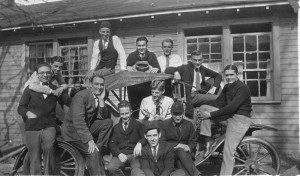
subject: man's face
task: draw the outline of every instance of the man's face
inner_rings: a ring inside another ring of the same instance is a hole
[[[201,56],[203,55],[193,55],[191,59],[192,59],[192,62],[195,68],[199,68],[202,64],[204,61],[203,57]]]
[[[103,92],[104,88],[104,80],[102,78],[98,77],[94,77],[92,81],[91,91],[96,95],[98,96],[99,95]]]
[[[63,64],[64,63],[58,62],[53,62],[55,63],[51,64],[51,70],[53,71],[54,75],[56,75],[62,70]]]
[[[109,28],[104,27],[100,29],[99,32],[103,40],[108,40],[111,34],[111,32]]]
[[[172,44],[169,42],[163,42],[162,46],[162,50],[163,50],[165,56],[169,56],[171,54],[172,48]]]
[[[157,129],[151,129],[153,130],[149,130],[145,135],[145,140],[146,138],[150,146],[155,147],[158,145],[160,137],[161,137],[161,133],[160,132],[159,134]]]
[[[39,68],[38,71],[38,77],[41,82],[49,82],[50,79],[52,74],[50,68],[46,66],[43,66]]]
[[[79,83],[75,83],[75,85],[74,86],[77,91],[79,91],[81,87],[81,84]]]
[[[136,44],[138,52],[140,53],[138,54],[145,54],[146,50],[147,50],[147,46],[148,46],[146,42],[147,41],[138,41]]]
[[[156,89],[152,89],[151,92],[152,97],[153,101],[157,101],[160,100],[163,95],[164,91],[163,89],[163,91]]]
[[[130,119],[131,115],[131,111],[130,107],[123,107],[119,109],[120,117],[121,118],[123,122],[128,122]]]
[[[183,118],[183,113],[181,114],[176,113],[172,113],[172,118],[174,122],[178,124],[179,122],[180,124]]]
[[[237,73],[233,70],[225,70],[224,76],[225,75],[226,82],[230,84],[238,80],[238,78]]]

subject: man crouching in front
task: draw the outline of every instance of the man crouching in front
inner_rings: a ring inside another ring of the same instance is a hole
[[[90,81],[92,84],[90,89],[86,89],[79,92],[75,95],[70,106],[70,108],[64,119],[64,122],[61,128],[62,132],[62,136],[65,141],[67,141],[79,150],[79,151],[85,158],[87,167],[90,175],[105,175],[101,150],[103,147],[107,147],[110,134],[112,129],[113,123],[111,119],[107,119],[109,118],[108,111],[105,105],[104,100],[105,91],[104,84],[104,78],[96,75],[92,77]]]

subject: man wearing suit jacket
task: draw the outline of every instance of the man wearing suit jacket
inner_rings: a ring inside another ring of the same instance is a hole
[[[137,158],[134,157],[133,152],[136,145],[139,141],[141,141],[144,136],[144,132],[145,128],[143,124],[135,119],[131,117],[132,112],[130,103],[124,100],[119,103],[118,107],[120,115],[120,119],[119,123],[114,126],[111,139],[109,144],[111,152],[113,156],[110,162],[107,166],[108,171],[113,175],[124,175],[121,169],[128,165],[131,167],[131,176],[138,176],[142,174],[140,169],[140,164]]]
[[[66,93],[62,94],[59,98],[52,94],[45,94],[37,92],[32,90],[27,86],[21,98],[18,109],[18,113],[21,115],[25,123],[25,142],[28,149],[29,158],[25,159],[26,163],[30,161],[30,167],[24,167],[24,171],[28,174],[35,175],[42,175],[41,162],[41,152],[43,154],[44,175],[55,175],[55,152],[54,144],[56,136],[56,130],[57,126],[56,121],[56,115],[55,110],[57,102],[60,98],[68,107],[70,105],[71,99]],[[37,71],[36,71],[40,86],[44,86],[51,90],[55,90],[58,88],[51,83],[51,78],[52,74],[50,65],[46,63],[40,63],[37,67]]]
[[[91,88],[83,90],[77,93],[73,99],[69,110],[64,119],[64,122],[62,126],[62,137],[71,144],[75,147],[85,156],[86,160],[86,164],[90,175],[105,175],[102,160],[102,156],[100,152],[102,148],[107,146],[108,141],[112,128],[113,123],[112,120],[107,118],[109,114],[104,102],[105,89],[104,86],[104,77],[95,75],[91,79]]]
[[[214,95],[215,91],[219,87],[222,80],[222,76],[214,71],[202,66],[204,60],[200,51],[196,50],[191,53],[191,62],[186,65],[184,65],[177,67],[172,67],[166,68],[165,73],[170,74],[174,74],[177,70],[181,76],[177,77],[176,74],[174,78],[179,80],[182,79],[185,83],[185,90],[187,103],[186,108],[186,116],[193,119],[193,107],[198,107],[204,104],[209,104],[218,97]],[[204,78],[209,77],[214,79],[214,84],[210,87],[206,82]],[[209,92],[206,94],[200,94],[199,91],[204,90]]]
[[[193,159],[194,152],[196,148],[197,143],[196,134],[193,124],[189,121],[183,118],[184,114],[184,108],[183,103],[178,101],[172,104],[171,110],[172,118],[168,119],[163,122],[162,131],[163,137],[161,139],[169,143],[174,147],[175,151],[175,160],[177,167],[183,169],[186,173],[188,175],[192,176],[196,176],[200,175],[199,170],[195,167],[192,157]]]
[[[145,137],[148,142],[149,143],[145,146],[144,146],[142,150],[142,154],[140,158],[141,165],[141,169],[142,169],[146,176],[184,176],[185,172],[181,169],[175,169],[174,166],[174,150],[173,145],[168,143],[164,141],[160,141],[161,135],[159,126],[154,122],[152,122],[146,127],[145,132]]]

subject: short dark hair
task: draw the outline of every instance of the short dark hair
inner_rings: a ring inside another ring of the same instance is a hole
[[[54,64],[52,63],[57,62],[64,63],[65,59],[64,57],[59,56],[55,56],[51,58],[51,64]]]
[[[48,63],[44,62],[40,62],[36,67],[36,71],[38,72],[38,69],[41,67],[45,66],[49,68],[51,71],[51,67]]]
[[[162,91],[165,90],[165,82],[166,81],[157,79],[152,81],[150,87],[151,85],[151,89],[158,90]]]
[[[224,69],[224,73],[226,70],[234,70],[237,75],[238,73],[238,69],[236,65],[229,64],[231,65],[227,65]]]
[[[202,52],[198,50],[194,50],[191,54],[191,56],[195,55],[196,56],[202,55]]]
[[[172,48],[173,46],[173,40],[171,39],[164,39],[161,43],[162,47],[163,45],[163,43],[166,42],[171,43]]]
[[[105,79],[103,75],[95,75],[97,74],[93,75],[90,79],[91,84],[92,83],[94,78],[97,77],[98,77],[104,80],[105,82]]]
[[[120,110],[120,108],[129,107],[131,111],[131,105],[128,101],[124,100],[123,100],[119,102],[121,103],[118,104],[118,110]]]
[[[136,40],[136,44],[137,43],[140,41],[146,41],[146,45],[148,43],[148,39],[144,36],[140,36],[142,37],[138,37]]]

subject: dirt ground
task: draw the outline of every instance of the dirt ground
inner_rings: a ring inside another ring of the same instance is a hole
[[[280,155],[281,163],[280,175],[289,176],[295,175],[296,174],[300,174],[299,170],[296,170],[295,172],[295,165],[299,164],[300,162],[300,157],[293,155],[288,156],[284,155]],[[201,171],[202,175],[218,175],[220,170],[220,163],[219,163],[215,161],[208,161],[198,166],[197,168]],[[0,176],[3,175],[10,175],[13,165],[15,159],[13,158],[9,158],[9,159],[1,163],[0,164]],[[292,169],[294,170],[290,171],[292,167]]]

